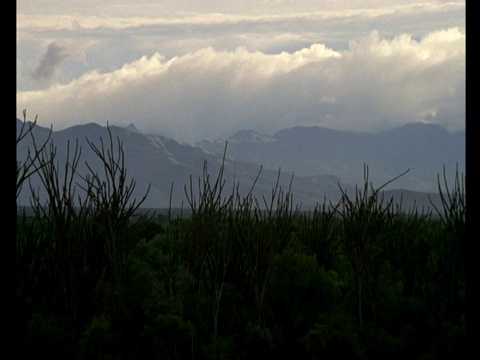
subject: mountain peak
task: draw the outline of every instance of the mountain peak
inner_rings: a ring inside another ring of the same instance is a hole
[[[408,123],[397,128],[386,132],[385,133],[395,134],[395,136],[406,136],[414,138],[423,138],[427,137],[432,138],[447,137],[449,134],[445,128],[438,124],[418,122]]]
[[[131,132],[140,133],[139,131],[133,123],[130,123],[129,125],[125,127],[125,129]]]
[[[231,136],[230,135],[229,140],[231,140],[241,142],[249,141],[260,142],[270,142],[275,141],[275,139],[269,136],[258,133],[251,129],[247,130],[240,130],[235,133]]]

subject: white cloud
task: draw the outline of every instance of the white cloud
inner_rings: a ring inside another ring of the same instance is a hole
[[[21,117],[23,108],[32,116],[38,115],[39,123],[59,129],[78,123],[135,123],[140,130],[158,131],[181,140],[194,140],[228,135],[240,128],[250,128],[269,133],[287,126],[314,124],[349,130],[376,130],[418,120],[438,122],[452,130],[463,129],[465,120],[465,1],[375,0],[364,1],[342,0],[247,0],[240,2],[217,0],[202,2],[192,0],[140,1],[108,0],[102,1],[46,0],[42,2],[17,0],[17,116]],[[41,91],[32,74],[50,88]],[[57,44],[55,49],[46,51],[52,43]]]
[[[458,28],[431,32],[418,40],[406,34],[385,39],[380,32],[374,31],[364,37],[350,42],[347,49],[335,50],[322,43],[314,43],[296,51],[282,51],[272,54],[243,47],[223,51],[208,47],[167,58],[158,52],[150,56],[144,56],[112,71],[92,71],[64,85],[54,85],[45,91],[17,91],[17,114],[26,108],[29,115],[38,115],[38,123],[46,125],[54,124],[54,130],[76,124],[94,121],[102,124],[134,122],[140,130],[161,132],[182,141],[189,141],[223,136],[241,128],[251,128],[270,133],[285,127],[303,124],[314,124],[353,130],[371,130],[395,126],[405,122],[420,121],[430,114],[429,121],[437,121],[453,130],[464,129],[465,99],[465,32]]]
[[[451,129],[463,128],[464,102],[465,71],[465,34],[454,28],[429,34],[417,42],[407,35],[398,36],[390,41],[380,38],[376,32],[358,42],[352,42],[344,57],[342,82],[345,102],[351,102],[352,115],[359,116],[362,123],[370,116],[371,120],[381,122],[386,120],[398,122],[417,121],[427,109],[436,108],[439,114],[445,106],[455,106],[459,117],[444,125]]]

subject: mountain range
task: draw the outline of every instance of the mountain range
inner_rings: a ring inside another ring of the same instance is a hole
[[[449,186],[453,184],[456,171],[465,172],[465,131],[451,134],[438,125],[413,123],[385,132],[371,133],[340,131],[319,127],[307,127],[299,126],[282,130],[271,136],[258,133],[251,130],[240,130],[226,139],[184,144],[160,135],[140,133],[133,124],[126,127],[114,126],[105,127],[94,123],[89,123],[51,132],[51,139],[56,148],[56,159],[59,164],[65,164],[69,148],[71,157],[77,143],[82,152],[76,171],[83,176],[89,172],[87,165],[99,173],[103,171],[87,140],[100,147],[102,138],[106,146],[109,132],[122,143],[128,177],[135,180],[134,198],[141,199],[149,187],[148,196],[141,207],[148,208],[189,208],[185,192],[197,194],[205,172],[209,175],[210,183],[214,182],[223,162],[224,196],[231,196],[234,186],[238,186],[239,194],[246,195],[251,189],[260,204],[271,201],[272,191],[277,185],[285,192],[291,187],[293,204],[305,209],[311,209],[326,202],[336,204],[341,196],[340,188],[354,196],[356,184],[363,189],[367,169],[368,181],[377,188],[408,170],[408,172],[386,186],[384,190],[385,200],[393,196],[396,202],[402,200],[403,209],[415,205],[421,208],[430,207],[431,203],[439,206],[438,181],[444,186],[443,170]],[[25,137],[17,146],[17,161],[24,161],[32,144],[31,137]],[[50,129],[36,125],[33,129],[34,140],[39,144],[47,138]],[[21,205],[29,206],[30,188],[28,184],[23,187],[17,202]],[[41,188],[39,177],[33,176],[30,184],[34,189]],[[17,136],[23,121],[17,118]]]
[[[437,174],[443,175],[443,165],[449,175],[453,175],[457,165],[462,172],[465,168],[465,132],[449,133],[439,125],[416,123],[410,123],[393,130],[377,133],[339,131],[315,126],[305,127],[300,126],[279,131],[272,136],[263,135],[250,130],[241,130],[231,136],[228,140],[229,155],[236,159],[266,164],[274,168],[281,167],[300,176],[309,176],[331,174],[339,177],[348,183],[356,184],[362,181],[364,165],[368,165],[370,180],[376,185],[380,185],[409,169],[408,173],[395,181],[394,187],[423,192],[438,192]],[[225,141],[221,140],[216,142],[204,141],[200,143],[204,148],[214,152],[220,152]]]

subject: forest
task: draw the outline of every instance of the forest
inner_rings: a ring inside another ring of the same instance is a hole
[[[375,188],[368,182],[368,166],[365,166],[363,183],[352,194],[342,190],[338,204],[320,200],[314,211],[304,211],[292,205],[292,194],[289,188],[273,187],[270,198],[259,199],[224,185],[223,168],[211,175],[205,162],[202,177],[185,185],[188,216],[169,215],[161,218],[154,213],[140,211],[143,199],[132,199],[136,179],[129,179],[123,160],[124,150],[119,139],[111,136],[99,143],[87,142],[103,165],[103,173],[77,174],[76,168],[81,158],[81,149],[74,144],[68,144],[66,163],[61,163],[56,159],[57,149],[51,141],[35,142],[26,161],[16,161],[16,197],[32,176],[40,176],[43,189],[30,188],[32,214],[17,206],[16,227],[16,358],[38,357],[54,359],[229,359],[269,358],[278,359],[415,359],[463,358],[466,354],[465,329],[465,263],[466,211],[464,175],[457,172],[453,184],[447,183],[445,173],[438,175],[438,187],[443,206],[426,211],[405,209],[382,196],[382,186]],[[31,135],[36,122],[25,122],[17,135],[17,144]],[[47,195],[47,202],[40,201],[40,190]]]

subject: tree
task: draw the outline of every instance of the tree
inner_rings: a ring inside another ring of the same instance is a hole
[[[258,199],[255,199],[255,206],[252,212],[247,209],[243,213],[245,224],[242,225],[243,231],[238,235],[246,261],[246,275],[253,289],[255,302],[256,314],[255,325],[263,329],[266,319],[267,301],[267,283],[271,275],[274,258],[279,253],[283,252],[289,242],[292,229],[299,212],[299,207],[293,207],[291,190],[292,178],[289,187],[286,192],[279,186],[280,170],[279,170],[275,187],[273,188],[270,200],[263,198],[264,208],[260,205]]]
[[[23,121],[19,129],[17,128],[16,146],[18,150],[18,145],[29,135],[33,144],[33,149],[28,148],[27,159],[23,162],[17,159],[16,162],[16,196],[17,200],[23,186],[23,183],[33,175],[39,171],[38,160],[44,149],[49,142],[52,129],[50,129],[46,139],[39,146],[36,142],[33,132],[37,122],[37,115],[33,122],[27,122],[26,117],[26,109],[23,112]]]
[[[325,201],[321,208],[318,204],[314,209],[313,214],[309,212],[302,215],[299,222],[299,228],[297,232],[297,236],[300,242],[305,245],[307,253],[315,255],[317,263],[327,271],[333,268],[335,260],[338,254],[339,245],[336,227],[337,226],[336,209],[338,205],[332,208],[328,208]]]
[[[221,165],[215,181],[211,182],[206,161],[204,164],[202,180],[198,179],[198,200],[193,190],[193,182],[190,178],[190,191],[185,187],[186,196],[192,212],[191,219],[191,224],[186,251],[188,264],[190,265],[196,280],[195,292],[199,297],[202,283],[212,306],[213,328],[213,349],[215,353],[218,331],[218,320],[220,309],[220,303],[226,275],[232,253],[232,240],[227,229],[227,218],[234,198],[233,193],[225,198],[224,193],[225,180],[223,176],[227,143],[226,145]]]
[[[130,225],[137,211],[148,195],[150,185],[143,197],[138,201],[132,197],[136,184],[134,179],[127,180],[127,170],[124,163],[125,159],[123,144],[117,135],[115,142],[111,130],[107,125],[108,139],[107,145],[100,137],[100,146],[95,145],[92,140],[87,139],[87,143],[101,162],[103,169],[103,174],[99,174],[87,163],[90,173],[82,177],[84,184],[81,188],[86,192],[92,220],[91,236],[94,236],[93,241],[100,239],[104,240],[104,249],[107,261],[103,281],[112,281],[113,287],[111,312],[114,319],[123,323],[121,318],[125,303],[127,271],[129,258],[139,239],[130,231],[135,228]],[[146,215],[139,215],[136,221],[141,221]]]
[[[356,290],[358,322],[361,326],[363,321],[362,314],[362,288],[367,277],[371,275],[372,265],[377,261],[379,254],[378,241],[386,223],[391,219],[392,199],[384,206],[383,201],[383,195],[379,196],[380,190],[390,183],[406,173],[408,170],[376,189],[368,181],[368,167],[364,166],[364,186],[363,191],[356,187],[354,200],[350,199],[346,191],[340,188],[342,192],[342,197],[340,203],[341,210],[336,210],[342,220],[339,230],[341,239],[340,244],[341,248],[350,268]]]

